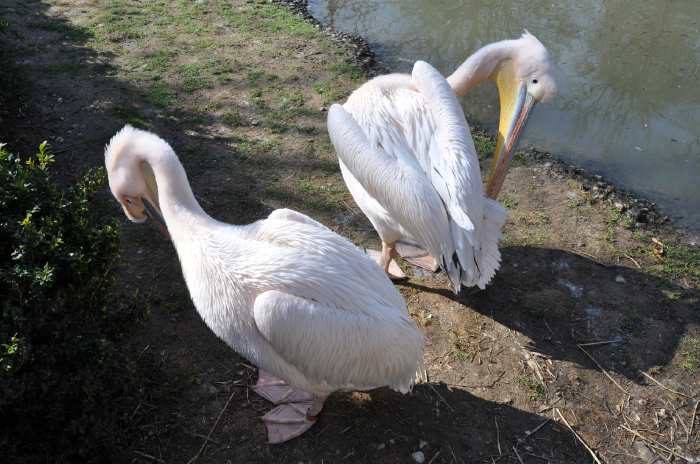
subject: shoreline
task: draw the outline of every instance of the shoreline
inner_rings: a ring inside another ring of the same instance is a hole
[[[640,195],[617,186],[603,175],[592,172],[563,160],[554,154],[531,147],[519,147],[514,156],[524,156],[526,162],[541,164],[553,176],[558,176],[578,180],[594,201],[603,201],[627,217],[633,229],[652,229],[656,227],[671,227],[690,246],[700,246],[700,230],[695,230],[688,226],[681,225],[654,202]],[[308,7],[308,0],[273,0],[273,2],[284,6],[340,43],[350,54],[353,62],[365,72],[368,78],[391,72],[377,58],[376,54],[364,37],[336,30],[323,24],[312,15]],[[471,130],[494,140],[494,136],[477,121],[468,122]]]

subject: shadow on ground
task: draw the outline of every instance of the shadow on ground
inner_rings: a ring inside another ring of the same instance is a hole
[[[501,268],[485,291],[466,289],[456,296],[450,290],[410,282],[402,284],[422,291],[436,293],[475,310],[528,337],[532,343],[526,348],[557,360],[565,360],[598,369],[577,345],[595,342],[613,342],[599,345],[588,345],[584,347],[607,369],[635,381],[643,381],[640,371],[668,364],[676,352],[680,340],[689,326],[700,324],[700,315],[697,310],[700,296],[696,291],[678,286],[668,280],[646,274],[627,267],[604,265],[567,251],[526,246],[511,246],[502,250],[503,261]]]

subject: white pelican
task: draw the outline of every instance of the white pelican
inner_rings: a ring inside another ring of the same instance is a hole
[[[456,293],[461,285],[485,287],[499,266],[500,256],[498,245],[506,215],[504,208],[495,200],[504,180],[508,163],[519,136],[535,103],[553,96],[556,90],[547,49],[527,30],[519,39],[502,41],[485,46],[472,55],[446,80],[427,63],[416,62],[412,74],[391,74],[374,78],[353,92],[343,106],[335,105],[328,115],[329,134],[337,152],[343,177],[357,204],[369,219],[382,240],[382,253],[376,258],[386,272],[396,277],[404,276],[393,260],[398,252],[414,264],[434,270],[439,266],[447,273]],[[484,194],[477,154],[462,110],[455,95],[463,96],[478,83],[493,80],[499,89],[500,121],[492,173]],[[416,259],[416,253],[426,249],[429,256]],[[415,244],[421,248],[406,246],[406,242]]]
[[[106,145],[105,159],[111,191],[130,220],[141,223],[150,217],[167,228],[180,260],[184,277],[195,307],[209,328],[232,348],[260,368],[256,392],[279,406],[263,416],[270,443],[278,443],[296,437],[311,427],[327,396],[336,390],[364,390],[385,386],[404,393],[409,391],[416,379],[423,376],[423,336],[408,315],[406,304],[384,272],[365,254],[344,238],[303,214],[287,209],[273,211],[267,218],[248,225],[232,225],[216,221],[206,214],[193,195],[184,170],[172,148],[155,134],[125,126]]]

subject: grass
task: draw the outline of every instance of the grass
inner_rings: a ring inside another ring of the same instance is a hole
[[[483,161],[490,157],[493,153],[496,146],[496,142],[495,138],[484,132],[472,130],[472,137],[480,160]]]
[[[530,375],[521,375],[517,380],[519,384],[529,390],[529,394],[528,396],[531,401],[540,401],[544,400],[545,396],[545,390],[544,386]]]
[[[690,374],[695,374],[700,366],[700,338],[694,337],[685,337],[681,343],[680,350],[683,360],[680,367]]]

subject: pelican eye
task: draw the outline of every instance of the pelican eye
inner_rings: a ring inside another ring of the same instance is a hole
[[[533,79],[532,82],[533,84],[537,84],[538,82],[538,80],[537,79]]]

